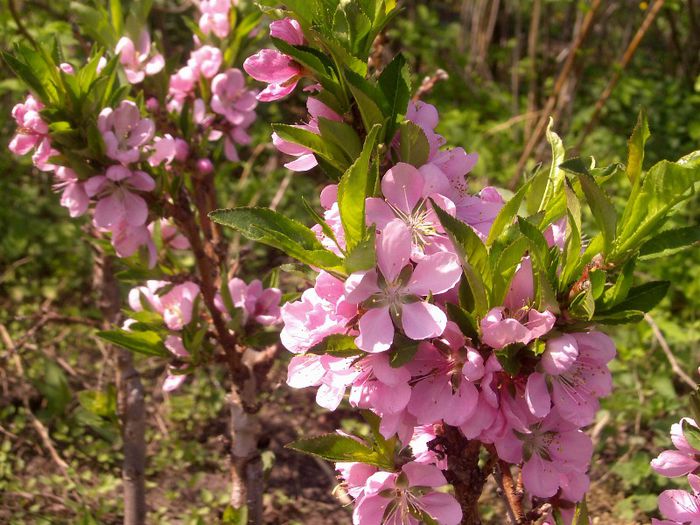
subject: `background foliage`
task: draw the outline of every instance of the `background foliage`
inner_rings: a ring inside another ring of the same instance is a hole
[[[0,196],[0,389],[0,521],[11,523],[119,523],[120,438],[114,410],[114,359],[92,334],[99,315],[91,288],[90,248],[80,238],[80,221],[69,220],[52,192],[49,179],[5,150],[14,129],[9,110],[25,95],[3,64],[0,85]],[[381,55],[385,60],[401,48],[417,75],[414,84],[442,69],[449,74],[423,96],[441,111],[441,135],[480,155],[471,188],[509,185],[525,143],[588,9],[586,2],[546,0],[404,1],[405,9],[384,37]],[[647,147],[646,167],[663,158],[676,159],[700,145],[700,1],[667,0],[590,133],[585,134],[595,102],[616,68],[619,58],[650,7],[645,1],[613,0],[604,2],[564,87],[555,127],[569,149],[582,143],[581,151],[605,164],[625,160],[626,141],[640,107],[647,107],[653,135]],[[683,414],[683,395],[691,389],[673,367],[663,347],[667,345],[679,368],[694,378],[700,355],[700,252],[692,250],[672,259],[661,257],[638,264],[636,272],[672,282],[668,296],[646,324],[615,331],[620,355],[614,366],[616,391],[606,402],[592,431],[600,460],[594,466],[590,505],[603,523],[647,522],[654,511],[657,494],[671,482],[652,473],[647,464],[666,443],[668,426]],[[202,371],[176,395],[164,398],[159,388],[164,369],[145,360],[139,362],[149,394],[149,501],[157,523],[215,523],[226,502],[223,379],[216,370]],[[279,384],[264,416],[269,423],[267,519],[271,523],[349,523],[349,514],[330,494],[334,474],[323,464],[282,449],[299,433],[310,434],[332,429],[339,422],[354,430],[361,423],[337,413],[314,412],[309,392],[290,392],[283,386],[285,365],[279,364]],[[269,142],[269,121],[294,122],[304,113],[300,102],[292,98],[279,105],[261,105],[253,146],[240,165],[227,165],[220,189],[225,206],[256,204],[277,206],[308,223],[299,195],[315,198],[322,176],[289,174]],[[5,50],[29,34],[38,41],[58,37],[70,62],[81,64],[89,52],[89,41],[98,37],[103,45],[111,45],[109,35],[100,29],[102,3],[28,0],[3,5],[0,44]],[[175,62],[192,46],[184,20],[194,9],[189,3],[155,2],[150,19],[158,45]],[[245,269],[247,276],[261,276],[285,261],[278,253],[241,243],[242,249],[259,251],[258,266]],[[698,198],[674,219],[679,227],[698,223]],[[286,291],[292,291],[306,276],[289,267],[280,274]],[[40,435],[34,417],[49,431],[59,462]],[[527,166],[546,160],[547,147],[537,147]],[[494,507],[494,524],[503,515]],[[12,18],[14,8],[23,27]]]

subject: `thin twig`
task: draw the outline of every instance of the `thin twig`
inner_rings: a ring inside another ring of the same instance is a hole
[[[51,439],[49,432],[40,420],[36,417],[31,409],[29,398],[26,392],[22,391],[21,396],[22,403],[26,413],[29,418],[32,425],[39,436],[44,446],[48,451],[50,456],[54,462],[60,469],[65,477],[71,481],[72,480],[68,472],[69,465],[65,462],[56,449]],[[19,378],[26,379],[24,367],[20,356],[9,333],[4,325],[0,323],[0,336],[7,347]]]
[[[539,143],[545,130],[549,115],[554,108],[560,93],[565,84],[567,79],[571,72],[578,52],[589,33],[596,13],[601,4],[601,0],[593,0],[589,10],[582,24],[581,31],[577,34],[572,43],[560,73],[556,80],[553,91],[546,103],[534,132],[531,136],[518,162],[515,173],[508,185],[511,189],[517,186],[526,163],[532,152]]]
[[[696,382],[682,369],[675,357],[671,349],[658,326],[649,314],[645,314],[644,318],[651,328],[653,333],[669,362],[674,373],[685,383],[692,389],[694,390],[697,386]]]
[[[620,79],[623,72],[633,57],[640,43],[666,1],[664,0],[656,0],[650,9],[638,30],[630,42],[616,66],[610,79],[597,101],[592,114],[576,146],[575,150],[579,152],[583,144],[593,128],[596,125],[601,112],[606,103]]]

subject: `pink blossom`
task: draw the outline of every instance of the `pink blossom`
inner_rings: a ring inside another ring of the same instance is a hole
[[[203,158],[196,161],[196,168],[198,173],[202,175],[208,175],[214,171],[214,166],[211,160],[207,158]]]
[[[254,92],[246,89],[243,73],[238,69],[232,68],[215,76],[211,85],[213,95],[211,101],[211,107],[213,112],[224,116],[232,125],[241,125],[249,119],[248,115],[255,109],[257,102]]]
[[[354,498],[358,497],[362,492],[366,483],[368,478],[378,470],[376,467],[362,463],[338,462],[335,467],[343,481],[342,485],[350,496]]]
[[[122,165],[111,165],[104,175],[92,177],[85,182],[85,190],[88,196],[99,199],[96,206],[93,221],[97,227],[109,229],[115,224],[123,222],[135,227],[144,225],[148,216],[148,208],[144,199],[133,191],[151,192],[155,187],[155,182],[147,173],[140,171],[132,171]]]
[[[437,439],[437,433],[434,425],[421,425],[415,427],[413,435],[409,442],[415,463],[433,464],[443,471],[448,469],[447,458],[437,453],[431,443]]]
[[[497,307],[490,310],[481,321],[482,341],[496,350],[515,343],[527,344],[533,340],[542,336],[554,328],[555,316],[548,311],[540,312],[533,309],[522,310],[515,312],[513,316],[509,316],[507,310],[503,307]]]
[[[222,51],[212,46],[206,45],[192,51],[191,55],[186,65],[193,71],[207,79],[213,78],[218,72],[221,66],[223,59]]]
[[[290,57],[278,51],[269,49],[264,49],[247,58],[243,65],[244,70],[252,77],[257,80],[269,84],[266,88],[257,95],[258,101],[269,102],[281,99],[290,94],[295,88],[304,73],[303,67],[296,62]],[[284,19],[273,22],[270,26],[270,32],[272,37],[281,39],[291,45],[302,45],[304,41],[303,33],[298,22],[291,19]]]
[[[658,457],[651,461],[651,467],[659,474],[666,477],[675,477],[684,476],[694,472],[700,467],[700,463],[697,459],[700,455],[700,451],[690,445],[684,433],[683,424],[698,428],[696,422],[690,418],[683,418],[680,422],[672,425],[671,430],[671,438],[677,450],[671,450],[663,451]]]
[[[175,102],[181,105],[182,101],[193,93],[198,77],[198,71],[188,66],[184,66],[178,70],[175,74],[171,75],[169,82],[169,95],[173,97]]]
[[[412,390],[408,383],[412,376],[406,367],[391,367],[387,353],[368,356],[353,364],[359,373],[353,380],[349,401],[351,406],[359,408],[368,408],[382,417],[401,413],[406,407],[411,397]]]
[[[60,166],[55,169],[53,189],[58,192],[62,192],[60,202],[61,206],[67,208],[71,217],[77,217],[82,215],[87,211],[89,203],[89,198],[87,194],[83,183],[79,181],[77,175],[74,171],[66,167]]]
[[[317,405],[332,411],[336,410],[340,404],[347,389],[359,375],[359,371],[353,367],[354,358],[343,358],[327,355],[306,354],[294,356],[289,363],[288,370],[287,384],[293,388],[319,387],[316,396]]]
[[[418,352],[407,366],[416,380],[408,410],[416,417],[418,424],[428,424],[442,420],[450,426],[459,426],[465,423],[473,414],[477,408],[479,393],[473,382],[467,379],[462,372],[464,365],[462,360],[467,351],[462,351],[463,344],[452,348],[448,345],[441,346],[442,351],[432,344],[424,342],[419,345]],[[452,323],[448,329],[458,330]],[[472,353],[476,353],[475,349],[470,349]]]
[[[108,228],[103,229],[112,233],[112,237],[111,242],[118,256],[123,258],[132,256],[141,246],[146,246],[148,253],[148,267],[152,269],[157,261],[157,253],[150,233],[145,225],[133,225],[124,219],[113,224]]]
[[[563,419],[579,426],[585,426],[592,422],[599,407],[598,399],[610,394],[612,387],[612,378],[606,364],[614,358],[616,351],[613,343],[608,336],[600,332],[564,334],[548,341],[541,362],[543,373],[534,373],[528,378],[527,395],[531,411],[540,418],[549,413],[550,397],[546,384],[551,384],[551,399]]]
[[[154,167],[164,163],[168,165],[175,159],[177,151],[177,139],[173,138],[171,134],[166,134],[162,137],[154,137],[153,150],[148,159],[149,164]]]
[[[135,84],[142,82],[146,76],[151,76],[160,72],[165,67],[165,61],[162,55],[158,53],[154,54],[151,53],[151,43],[150,34],[146,30],[142,31],[136,45],[129,37],[122,37],[118,42],[115,49],[115,53],[119,55],[119,61],[123,65],[127,78],[130,83]]]
[[[452,495],[434,490],[447,484],[445,477],[437,467],[413,462],[403,465],[400,473],[378,472],[368,477],[362,493],[356,498],[353,519],[353,525],[418,525],[425,520],[415,517],[416,512],[423,513],[442,525],[458,525],[463,517],[460,506]]]
[[[178,331],[191,322],[194,303],[200,291],[199,286],[191,282],[182,283],[174,286],[162,296],[157,295],[158,290],[168,284],[161,281],[149,281],[145,287],[138,287],[131,290],[129,294],[129,304],[133,311],[141,311],[143,307],[140,297],[144,297],[157,313],[162,314],[165,325],[170,329]]]
[[[205,34],[213,33],[220,38],[226,38],[230,31],[231,23],[229,17],[229,12],[231,4],[231,0],[201,0],[199,3],[199,8],[202,13],[198,22],[200,30]]]
[[[25,101],[14,106],[12,110],[12,116],[15,120],[18,128],[16,133],[9,144],[10,151],[17,155],[24,155],[44,142],[48,142],[48,126],[41,117],[40,112],[44,107],[42,103],[35,99],[32,95],[28,95]]]
[[[160,231],[160,235],[163,243],[173,249],[178,250],[186,250],[190,248],[190,244],[187,238],[179,232],[178,228],[166,219],[163,218],[158,220],[158,226]],[[152,235],[154,231],[156,223],[152,222],[148,227],[148,231]]]
[[[232,278],[228,284],[228,288],[233,306],[242,310],[243,314],[243,324],[253,321],[264,326],[272,325],[280,322],[280,309],[281,291],[276,288],[268,288],[264,289],[261,281],[257,279],[247,284],[240,278]],[[217,308],[223,312],[228,311],[221,296],[217,296],[215,301]]]
[[[281,308],[281,315],[284,325],[280,335],[282,344],[292,353],[301,353],[307,351],[326,337],[330,335],[344,333],[349,330],[346,326],[357,311],[356,307],[347,302],[342,282],[325,272],[320,272],[317,278],[315,287],[305,291],[299,301],[287,303]]]
[[[391,221],[398,218],[404,222],[411,232],[413,244],[412,258],[417,261],[427,253],[452,250],[439,220],[428,199],[433,199],[439,207],[452,215],[455,213],[455,206],[449,199],[440,194],[448,182],[434,179],[428,172],[405,163],[398,163],[386,172],[381,182],[381,187],[384,198],[367,198],[367,221],[375,224],[380,231]]]
[[[687,477],[693,491],[692,493],[681,490],[666,490],[658,497],[658,504],[661,514],[670,521],[663,521],[655,520],[652,522],[658,525],[673,524],[700,525],[700,477],[692,474]]]
[[[445,144],[445,139],[434,131],[439,122],[439,117],[437,109],[433,105],[420,101],[410,101],[406,113],[406,119],[418,125],[424,133],[430,146],[430,158],[434,157],[438,152],[439,148]]]
[[[281,152],[291,156],[296,157],[296,159],[285,164],[285,167],[296,172],[302,172],[310,170],[318,164],[316,158],[311,150],[303,146],[282,139],[277,133],[273,133],[272,138],[274,146]],[[326,105],[314,97],[307,98],[307,109],[311,118],[307,124],[294,126],[316,134],[320,134],[318,119],[323,118],[339,122],[342,122],[342,117]]]
[[[116,109],[106,108],[101,111],[98,118],[98,128],[102,134],[106,149],[107,156],[124,164],[136,162],[141,158],[141,148],[152,140],[155,130],[155,125],[151,119],[141,118],[140,110],[136,104],[124,99]]]
[[[289,44],[294,46],[301,45],[305,43],[303,32],[300,25],[296,20],[289,18],[284,18],[284,19],[272,21],[270,25],[270,36],[284,41]]]
[[[586,473],[594,447],[589,437],[575,426],[562,420],[554,410],[545,419],[530,426],[527,432],[509,432],[495,444],[500,458],[512,463],[524,462],[522,472],[524,486],[532,495],[543,498],[553,497],[560,488],[565,489],[570,485],[586,485]],[[574,495],[579,495],[577,491],[572,491]]]
[[[163,392],[171,392],[179,388],[185,381],[187,377],[185,374],[179,373],[181,374],[176,373],[177,367],[170,365],[168,367],[167,375],[163,383],[162,388]],[[182,359],[189,357],[189,353],[185,348],[181,338],[179,336],[169,335],[166,338],[164,343],[166,348],[177,358]]]
[[[406,336],[416,341],[441,335],[447,323],[446,315],[439,307],[422,299],[428,295],[442,293],[452,288],[460,279],[462,271],[456,256],[446,252],[437,253],[419,261],[414,269],[410,263],[412,244],[412,233],[403,221],[396,219],[389,223],[377,237],[376,251],[379,271],[373,270],[351,275],[346,283],[348,300],[366,309],[359,322],[360,335],[356,339],[357,346],[368,352],[381,352],[389,349],[394,339],[394,322],[401,326]]]

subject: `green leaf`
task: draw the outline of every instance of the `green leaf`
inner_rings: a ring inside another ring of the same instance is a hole
[[[424,131],[415,123],[408,121],[404,121],[399,125],[400,155],[401,161],[412,165],[418,168],[427,163],[430,153],[430,146]]]
[[[700,242],[700,226],[696,225],[681,228],[663,231],[647,241],[640,247],[640,259],[648,259],[671,255],[696,244]]]
[[[248,508],[245,504],[240,508],[235,508],[230,505],[225,508],[222,518],[222,525],[247,525],[248,521]]]
[[[581,256],[582,239],[581,230],[581,209],[579,200],[574,191],[565,183],[564,188],[566,197],[567,207],[567,222],[566,237],[563,255],[561,279],[561,286],[564,287],[579,276],[583,267],[588,261]]]
[[[134,352],[149,356],[168,357],[171,355],[163,343],[159,334],[152,331],[129,331],[119,329],[110,331],[101,331],[97,333],[100,338]]]
[[[623,266],[614,285],[604,292],[602,299],[602,306],[601,310],[606,310],[611,308],[618,304],[626,298],[632,285],[634,278],[633,274],[636,264],[636,257],[627,261]]]
[[[388,102],[389,114],[389,120],[386,133],[386,137],[393,137],[398,123],[402,121],[408,107],[411,91],[411,81],[410,74],[407,62],[403,55],[398,54],[379,76],[378,81],[379,86],[385,97]]]
[[[610,253],[612,247],[616,237],[617,223],[617,213],[614,207],[605,193],[598,185],[581,159],[577,158],[568,161],[562,164],[561,168],[578,176],[587,201],[598,226],[603,234],[605,245],[605,252]]]
[[[373,225],[368,232],[365,238],[361,241],[351,250],[347,252],[344,262],[346,273],[350,274],[356,272],[370,270],[376,266],[376,252],[375,248],[376,232],[376,227]]]
[[[287,141],[304,146],[320,156],[333,166],[341,171],[345,171],[350,164],[350,160],[347,156],[344,150],[337,145],[312,132],[293,125],[279,124],[273,124],[272,128],[281,138]]]
[[[394,466],[392,461],[376,451],[353,438],[336,434],[327,434],[311,438],[299,439],[285,447],[308,454],[317,456],[333,462],[359,462],[376,466],[384,470],[392,470]]]
[[[343,263],[339,257],[324,247],[317,238],[315,233],[305,226],[274,211],[264,208],[243,207],[232,209],[223,209],[210,212],[209,216],[211,220],[218,224],[232,228],[251,240],[272,246],[283,251],[301,262],[326,270],[337,275],[344,275]]]
[[[651,135],[649,130],[646,112],[643,108],[639,113],[637,122],[632,134],[628,142],[628,154],[625,172],[633,187],[637,185],[637,183],[641,176],[643,164],[645,143]]]
[[[576,505],[576,508],[572,525],[590,525],[590,520],[586,502],[585,497],[584,499]]]
[[[533,273],[537,283],[536,300],[538,308],[547,307],[554,311],[558,309],[558,304],[555,291],[558,287],[555,274],[554,278],[550,275],[550,271],[553,267],[551,253],[546,240],[541,231],[527,220],[518,216],[518,226],[523,235],[528,239],[530,247],[530,253],[533,265]]]
[[[626,310],[636,310],[644,312],[648,312],[660,302],[665,296],[670,285],[670,281],[654,281],[631,288],[625,299],[606,312],[613,313]]]
[[[619,241],[610,257],[613,260],[624,256],[629,252],[635,251],[645,240],[647,236],[654,234],[667,218],[674,207],[694,194],[696,184],[700,181],[700,164],[692,154],[676,162],[662,161],[653,166],[643,178],[637,198],[627,203],[624,214],[625,220],[620,226],[618,234]]]
[[[562,187],[565,179],[565,172],[559,167],[565,161],[565,150],[561,139],[553,130],[553,119],[550,117],[546,132],[546,137],[551,148],[552,160],[546,184],[538,207],[536,212],[545,212],[542,219],[542,224],[548,224],[559,217],[563,214],[566,206],[565,197],[562,191]]]
[[[382,92],[377,86],[351,70],[345,69],[345,76],[349,87],[360,113],[365,129],[370,130],[375,124],[383,124],[386,119],[384,109],[388,104]]]
[[[418,349],[419,341],[412,340],[396,332],[390,353],[390,366],[394,368],[402,367],[411,361],[415,355]]]
[[[326,354],[332,355],[336,357],[351,357],[357,355],[361,355],[363,352],[355,345],[355,336],[351,336],[342,334],[331,334],[307,351],[308,353],[321,355]]]
[[[477,322],[471,314],[463,308],[452,303],[447,303],[446,305],[449,318],[458,325],[462,333],[466,336],[472,339],[475,344],[480,339],[478,331]]]
[[[377,139],[381,126],[375,125],[370,131],[365,141],[361,154],[343,176],[338,186],[338,204],[341,220],[344,230],[347,249],[352,251],[366,236],[365,203],[366,197],[373,191],[374,183],[370,176],[370,161],[376,145]]]
[[[357,158],[360,154],[362,149],[362,145],[358,136],[354,129],[346,123],[319,117],[318,122],[320,133],[323,138],[331,141],[343,150],[347,156],[351,161]]]
[[[644,319],[644,312],[636,310],[627,310],[625,311],[610,313],[606,312],[602,313],[598,313],[593,317],[592,321],[597,324],[612,325],[636,324]]]
[[[593,318],[595,311],[595,300],[593,294],[592,289],[588,288],[576,296],[570,303],[569,309],[572,315],[577,319],[590,320]]]
[[[475,306],[474,314],[478,317],[488,311],[489,303],[486,283],[490,282],[491,273],[487,248],[471,227],[448,214],[438,206],[434,201],[429,199],[442,225],[454,246],[461,263],[473,297]]]
[[[522,202],[529,190],[534,178],[531,178],[523,184],[521,188],[515,193],[501,209],[495,219],[491,227],[486,243],[487,246],[491,246],[508,225],[512,224],[514,218],[517,214]]]
[[[687,419],[683,419],[682,424],[682,432],[689,445],[696,450],[700,450],[700,428],[690,423]]]

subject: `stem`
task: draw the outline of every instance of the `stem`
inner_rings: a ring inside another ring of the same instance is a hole
[[[525,519],[525,514],[522,505],[522,494],[518,492],[510,470],[510,466],[505,462],[501,460],[498,462],[497,473],[498,482],[502,490],[506,500],[506,506],[513,525],[521,525]]]
[[[124,509],[124,525],[145,525],[146,519],[145,480],[144,476],[146,455],[145,434],[145,409],[144,392],[138,371],[134,368],[132,353],[125,349],[113,347],[117,354],[117,368],[116,377],[119,413],[122,424],[123,448],[124,458],[122,470]],[[113,271],[112,260],[99,250],[97,254],[95,268],[95,284],[100,290],[100,306],[106,328],[119,321],[120,297],[118,284]]]

